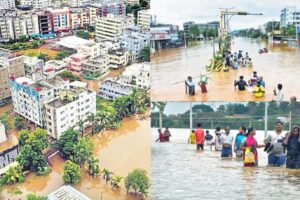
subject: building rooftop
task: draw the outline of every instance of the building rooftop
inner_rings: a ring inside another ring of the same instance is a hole
[[[51,193],[47,196],[48,198],[48,200],[91,200],[91,199],[71,186],[69,185],[64,185]]]
[[[90,40],[83,39],[79,37],[73,36],[69,36],[67,37],[61,38],[60,41],[56,42],[56,44],[57,44],[64,47],[72,49],[75,49],[80,46],[85,46],[90,44],[94,42],[88,41]]]

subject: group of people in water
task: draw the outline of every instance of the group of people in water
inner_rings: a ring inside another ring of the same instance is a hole
[[[234,87],[236,88],[237,85],[239,91],[245,91],[246,89],[246,87],[252,87],[252,93],[253,93],[255,97],[263,97],[266,91],[265,89],[266,85],[265,81],[264,81],[262,76],[258,76],[256,71],[254,71],[252,76],[248,82],[245,81],[243,76],[240,76],[238,81],[234,81]],[[279,102],[283,101],[284,97],[283,89],[283,85],[279,83],[273,92],[273,100]]]
[[[158,129],[159,136],[155,142],[169,142],[170,140],[171,134],[167,126],[163,132],[162,129]]]
[[[259,144],[255,138],[256,132],[255,128],[252,127],[248,128],[241,126],[238,133],[235,137],[231,134],[229,126],[226,126],[222,132],[219,126],[215,131],[215,136],[209,133],[209,130],[204,131],[200,122],[197,124],[197,128],[190,133],[188,141],[189,144],[196,144],[196,149],[204,151],[204,144],[210,146],[211,151],[214,145],[216,151],[221,151],[221,157],[231,159],[235,153],[237,160],[242,160],[245,167],[253,167],[258,165],[258,155],[257,148],[264,148],[264,150],[268,155],[268,166],[281,167],[287,166],[285,167],[292,169],[300,169],[300,126],[293,126],[289,132],[285,133],[283,130],[284,125],[282,121],[275,121],[275,130],[268,133],[264,139],[264,143]],[[171,135],[169,130],[167,127],[163,134],[159,128],[158,133],[159,131],[159,138],[155,141],[159,141],[163,142],[168,141]]]
[[[223,56],[225,60],[225,67],[224,72],[229,71],[230,66],[231,68],[236,70],[239,69],[240,65],[242,67],[253,67],[253,63],[251,58],[249,56],[248,52],[245,53],[245,55],[243,55],[243,51],[241,50],[238,51],[240,52],[235,52],[233,55],[230,51],[226,51]]]

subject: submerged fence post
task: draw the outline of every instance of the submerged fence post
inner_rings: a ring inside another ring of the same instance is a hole
[[[269,103],[265,102],[265,129],[264,127],[265,131],[264,136],[266,137],[267,136],[268,128],[268,104]]]

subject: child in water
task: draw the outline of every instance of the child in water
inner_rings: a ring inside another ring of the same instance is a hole
[[[192,131],[189,136],[188,143],[189,144],[196,144],[195,134],[195,130],[192,130]]]

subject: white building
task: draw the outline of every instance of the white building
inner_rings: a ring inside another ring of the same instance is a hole
[[[150,29],[151,17],[150,10],[148,9],[146,10],[142,10],[138,11],[137,20],[137,25]]]
[[[123,31],[122,35],[120,37],[120,46],[125,49],[126,49],[132,53],[134,57],[134,61],[138,60],[140,57],[140,53],[143,48],[147,46],[150,46],[150,33],[148,32],[143,32],[138,29],[131,28]]]
[[[45,104],[45,111],[46,115],[45,117],[47,130],[52,137],[58,139],[62,133],[71,128],[75,128],[79,131],[79,127],[78,125],[81,120],[85,122],[91,113],[96,114],[96,93],[88,90],[84,88],[72,88],[74,89],[62,90],[60,91],[60,95],[55,99]],[[85,125],[89,125],[87,121]]]
[[[4,142],[5,140],[6,142],[7,137],[6,136],[5,127],[1,122],[0,125],[0,143]]]
[[[107,74],[109,69],[109,57],[106,55],[102,55],[100,56],[91,58],[88,60],[82,63],[82,71],[84,75],[90,75],[94,77],[101,77]]]
[[[26,119],[32,122],[41,127],[45,127],[44,107],[44,103],[49,101],[53,99],[58,96],[60,90],[69,89],[69,80],[63,80],[59,78],[55,78],[47,80],[44,80],[40,77],[36,76],[36,80],[31,79],[26,77],[20,77],[14,80],[10,80],[10,87],[13,105],[13,110],[17,113],[22,116]]]
[[[25,70],[25,74],[30,74],[36,71],[37,69],[42,70],[44,66],[44,61],[41,59],[36,58],[38,57],[24,56],[24,62]]]
[[[129,51],[124,49],[119,49],[117,50],[109,50],[108,54],[109,60],[109,64],[111,68],[119,68],[125,66],[129,63]]]
[[[136,63],[127,67],[124,72],[120,75],[120,81],[126,84],[130,84],[134,85],[138,88],[144,90],[148,90],[150,87],[150,63],[144,63],[140,64]]]
[[[73,199],[80,200],[91,200],[91,199],[82,193],[71,186],[69,185],[64,185],[62,186],[56,190],[50,193],[47,197],[48,200],[59,200],[63,198],[65,200],[75,200]]]
[[[68,4],[72,7],[80,7],[89,5],[93,3],[93,0],[68,0]]]
[[[107,17],[101,17],[97,18],[96,23],[96,39],[97,41],[106,40],[113,40],[117,38],[121,35],[123,29],[134,25],[134,18],[132,17],[127,16],[125,17],[119,16],[115,16],[112,14],[108,14]]]
[[[39,28],[38,15],[36,14],[23,14],[25,15],[19,14],[13,14],[15,15],[10,15],[0,16],[0,38],[7,39],[17,39],[21,36],[29,36],[40,33],[39,32]]]
[[[134,86],[130,85],[131,84],[122,83],[117,80],[113,79],[106,79],[106,80],[100,83],[100,89],[99,96],[105,99],[109,100],[113,100],[117,98],[122,96],[126,96],[131,94]]]
[[[52,4],[52,0],[20,0],[20,5],[28,5],[33,7],[34,8],[46,8],[51,6]]]
[[[300,25],[300,10],[295,6],[290,6],[292,7],[287,7],[282,10],[281,11],[281,17],[280,15],[281,22],[281,27],[287,27],[289,25],[296,25],[294,26],[299,27]]]
[[[0,9],[10,9],[15,8],[15,0],[1,0],[0,3]]]

